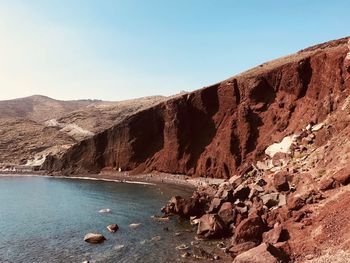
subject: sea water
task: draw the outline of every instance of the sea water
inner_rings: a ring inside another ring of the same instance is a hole
[[[190,191],[178,186],[159,186],[83,180],[60,179],[40,177],[14,177],[0,176],[0,262],[27,263],[56,262],[75,263],[87,260],[91,262],[180,262],[184,261],[175,247],[183,243],[188,243],[193,236],[190,232],[191,228],[188,223],[175,217],[166,222],[159,222],[150,217],[155,214],[160,214],[160,209],[172,195],[189,195]],[[83,241],[84,235],[90,232],[101,233],[108,239],[101,244],[90,244]],[[105,226],[116,223],[121,228],[115,233],[109,233]],[[98,213],[103,208],[111,208],[111,213]],[[128,227],[133,223],[141,223],[140,227],[134,228]],[[177,231],[181,235],[174,235]]]

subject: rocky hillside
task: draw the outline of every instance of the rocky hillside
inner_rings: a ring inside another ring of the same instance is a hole
[[[41,122],[64,115],[68,113],[86,106],[100,102],[96,100],[86,100],[64,101],[56,100],[45,96],[39,95],[35,95],[29,97],[0,101],[0,118],[20,118]]]
[[[222,178],[229,178],[237,173],[244,174],[252,170],[257,161],[264,161],[266,157],[265,151],[268,146],[300,131],[310,123],[321,123],[334,113],[340,111],[349,94],[350,82],[349,54],[348,39],[344,38],[308,48],[292,55],[269,62],[214,85],[166,101],[132,115],[112,127],[81,142],[71,148],[61,157],[50,156],[43,167],[51,171],[63,171],[70,173],[97,172],[106,167],[119,168],[132,171],[135,173],[157,171]],[[346,123],[338,129],[332,128],[320,134],[340,134]],[[331,138],[315,139],[322,145]]]
[[[47,155],[55,155],[59,156],[74,144],[82,140],[90,137],[112,126],[117,124],[127,117],[167,99],[166,97],[157,96],[117,102],[109,102],[93,100],[65,101],[59,101],[43,96],[32,96],[30,97],[4,101],[0,101],[0,164],[5,167],[18,164],[39,165],[44,161]]]

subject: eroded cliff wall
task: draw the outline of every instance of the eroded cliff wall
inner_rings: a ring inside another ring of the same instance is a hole
[[[251,162],[263,157],[266,147],[286,136],[304,127],[311,121],[315,123],[322,121],[330,112],[334,111],[349,94],[350,84],[350,62],[346,57],[349,51],[347,37],[305,49],[295,54],[272,61],[217,84],[172,99],[131,116],[121,123],[74,146],[61,157],[49,156],[43,167],[50,171],[62,171],[66,173],[90,173],[97,172],[106,167],[114,167],[138,173],[158,171],[223,178],[227,178],[248,168]]]

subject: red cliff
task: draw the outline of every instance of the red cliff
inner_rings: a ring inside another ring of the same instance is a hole
[[[338,107],[349,94],[350,86],[350,62],[346,58],[348,52],[347,37],[308,48],[292,55],[269,62],[214,85],[186,94],[174,98],[133,115],[115,126],[79,143],[71,148],[61,157],[49,156],[43,167],[50,171],[63,171],[67,173],[76,173],[97,172],[106,167],[113,167],[138,173],[156,171],[222,178],[228,178],[234,174],[245,171],[253,161],[263,157],[266,147],[286,136],[304,127],[311,122],[318,123]]]

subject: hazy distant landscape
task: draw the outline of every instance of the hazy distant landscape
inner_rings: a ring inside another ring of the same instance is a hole
[[[37,95],[30,97],[12,100],[0,101],[0,155],[1,165],[11,165],[26,164],[41,165],[47,154],[60,154],[77,142],[94,135],[104,130],[137,112],[167,99],[166,97],[157,96],[117,102],[111,102],[94,100],[60,101],[44,96]]]

